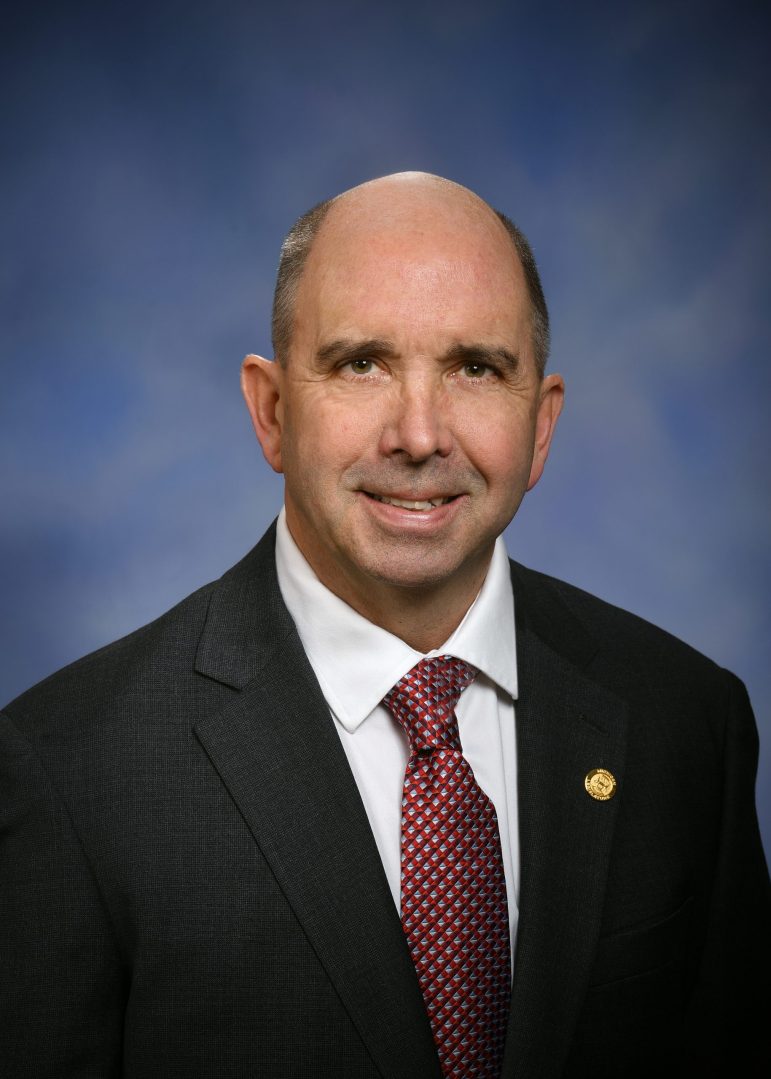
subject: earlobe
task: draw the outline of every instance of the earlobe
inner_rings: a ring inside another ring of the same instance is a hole
[[[280,402],[281,396],[282,370],[278,363],[253,354],[245,356],[241,369],[241,387],[252,422],[266,461],[275,472],[282,473],[281,440],[282,428]]]
[[[543,379],[541,387],[535,428],[534,451],[530,474],[527,487],[528,492],[534,487],[541,477],[548,455],[555,428],[564,403],[564,381],[560,375],[552,374]]]

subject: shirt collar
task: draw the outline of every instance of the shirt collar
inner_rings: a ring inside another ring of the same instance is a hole
[[[291,537],[282,508],[277,524],[276,561],[279,587],[325,697],[336,718],[349,731],[354,731],[370,714],[397,681],[425,656],[394,635],[366,619],[322,584]],[[429,658],[448,653],[473,665],[516,700],[517,686],[514,602],[506,548],[499,536],[482,588],[458,627],[441,647],[428,653]]]

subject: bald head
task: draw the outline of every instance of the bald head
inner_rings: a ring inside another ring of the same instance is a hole
[[[549,338],[548,313],[536,265],[528,241],[512,221],[465,187],[443,178],[421,172],[404,172],[372,180],[319,204],[302,216],[291,229],[282,246],[273,305],[272,331],[274,354],[280,363],[286,364],[295,327],[297,298],[304,272],[309,261],[322,263],[353,244],[397,243],[427,234],[452,245],[454,239],[473,235],[479,247],[487,254],[498,252],[503,259],[514,258],[517,270],[523,276],[531,311],[532,349],[536,370],[542,376],[548,354]]]

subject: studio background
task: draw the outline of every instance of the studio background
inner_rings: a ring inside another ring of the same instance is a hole
[[[490,0],[371,4],[349,1],[74,3],[15,5],[4,13],[0,68],[3,108],[0,253],[0,597],[0,698],[8,700],[59,666],[139,626],[227,568],[254,543],[280,507],[282,484],[264,465],[237,388],[240,360],[250,350],[270,355],[269,312],[279,245],[292,220],[315,202],[366,179],[401,169],[425,169],[466,184],[518,221],[534,245],[553,319],[552,369],[565,374],[568,398],[547,471],[506,534],[512,556],[647,617],[736,672],[748,684],[762,733],[758,802],[767,851],[771,840],[771,640],[769,606],[769,325],[771,266],[768,7],[760,3],[502,3]]]

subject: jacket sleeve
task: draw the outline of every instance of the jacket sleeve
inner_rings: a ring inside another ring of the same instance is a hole
[[[5,715],[0,715],[0,1074],[6,1079],[68,1079],[77,1075],[108,1079],[121,1074],[121,1050],[126,974],[117,949],[108,914],[68,812],[33,749]]]
[[[691,1008],[693,1053],[702,1076],[767,1075],[771,1039],[769,1033],[771,958],[771,893],[755,807],[755,782],[758,758],[758,735],[750,703],[744,685],[727,671],[728,695],[724,733],[724,777],[722,815],[706,939],[699,977]]]

